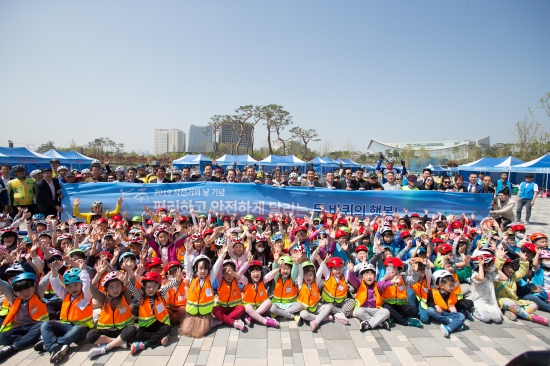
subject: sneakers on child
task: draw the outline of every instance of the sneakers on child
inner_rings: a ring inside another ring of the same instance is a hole
[[[469,321],[474,321],[474,318],[472,312],[466,310],[465,312],[464,310],[464,314]]]
[[[50,363],[55,364],[59,363],[68,352],[69,350],[69,346],[67,345],[56,345],[50,352],[51,356],[50,361]]]
[[[165,337],[161,339],[160,344],[165,347],[167,346],[169,340],[169,336],[165,336]]]
[[[216,318],[213,318],[212,321],[211,327],[213,328],[218,326],[222,324],[222,321]]]
[[[451,333],[451,332],[450,328],[443,324],[440,325],[440,330],[444,337],[449,338]]]
[[[252,318],[250,316],[246,316],[248,317],[245,317],[245,321],[246,325],[250,327],[252,324]]]
[[[383,321],[380,325],[380,327],[384,328],[385,330],[390,331],[390,323],[387,321]]]
[[[363,321],[360,323],[360,327],[362,331],[368,330],[372,330],[372,328],[368,321]]]
[[[44,340],[41,340],[35,344],[34,349],[34,350],[38,352],[42,352],[46,351],[44,345]]]
[[[102,355],[106,353],[106,348],[105,346],[101,346],[99,347],[95,347],[91,349],[90,350],[88,353],[88,358],[91,358]]]
[[[311,329],[312,332],[316,332],[314,331],[319,327],[319,323],[315,320],[311,320],[313,321],[310,321],[310,325]]]
[[[131,346],[131,354],[134,354],[145,349],[145,344],[142,342],[133,342]]]
[[[535,315],[533,313],[531,320],[532,322],[543,325],[548,326],[548,320],[545,318],[541,316]]]
[[[345,315],[344,313],[338,313],[334,315],[334,319],[338,322],[345,325],[349,324],[349,320],[348,319]]]
[[[244,324],[240,319],[236,319],[238,320],[235,320],[233,324],[234,328],[239,329],[237,330],[243,331],[244,329]]]
[[[423,327],[422,323],[419,319],[410,317],[408,319],[407,317],[408,325],[411,326],[421,328]]]
[[[125,348],[124,349],[128,348],[128,344],[126,341],[124,342],[117,347],[121,348]]]
[[[303,319],[298,315],[294,315],[294,319],[297,325],[297,326],[301,327],[304,323]]]
[[[268,317],[266,317],[265,320],[265,326],[268,327],[277,327],[278,324],[276,320]]]
[[[14,354],[18,352],[19,351],[15,348],[16,347],[12,345],[10,346],[5,346],[1,349],[0,350],[0,361],[4,360],[10,357]]]
[[[508,310],[506,310],[504,315],[509,319],[513,321],[516,321],[517,319],[517,315],[512,312]]]

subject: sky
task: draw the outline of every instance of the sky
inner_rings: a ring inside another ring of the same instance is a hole
[[[72,139],[79,145],[103,136],[125,145],[127,151],[154,151],[154,128],[178,128],[188,133],[190,124],[206,125],[214,114],[230,114],[241,105],[279,104],[289,111],[298,127],[315,129],[322,141],[310,146],[319,150],[322,142],[329,141],[333,150],[341,150],[347,142],[363,153],[370,138],[385,142],[491,138],[491,142],[515,142],[514,124],[528,115],[527,107],[536,107],[540,98],[550,91],[550,49],[548,45],[550,2],[546,0],[519,1],[495,0],[465,2],[432,0],[288,1],[177,1],[1,1],[0,8],[0,146],[6,146],[11,139],[18,146],[36,147],[50,140],[60,147],[68,147]],[[265,145],[266,127],[257,127],[256,146]],[[549,118],[538,112],[542,122]]]

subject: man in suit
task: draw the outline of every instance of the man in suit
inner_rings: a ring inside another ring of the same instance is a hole
[[[467,187],[466,188],[466,192],[473,193],[478,193],[481,187],[482,186],[477,183],[478,176],[477,174],[472,172],[469,176],[469,183]]]
[[[163,166],[159,166],[156,173],[156,178],[151,179],[149,182],[150,183],[172,183],[172,181],[170,179],[166,178],[166,168]]]
[[[358,185],[356,180],[352,179],[352,169],[350,168],[344,168],[344,173],[342,179],[341,178],[338,185],[338,189],[347,190],[356,190],[358,189]]]
[[[243,177],[240,181],[240,183],[251,183],[262,184],[262,181],[258,179],[257,180],[255,169],[253,166],[248,166],[248,167],[246,170],[246,177]]]
[[[216,177],[213,174],[213,168],[211,164],[208,163],[204,165],[204,175],[198,179],[199,182],[203,182],[203,181],[207,182],[211,181],[212,182],[219,182],[220,180]]]
[[[303,180],[301,184],[302,186],[311,187],[322,187],[322,186],[319,182],[315,181],[315,172],[313,168],[309,168],[307,172],[306,178],[307,178],[304,182]]]
[[[61,186],[58,179],[53,179],[53,173],[52,168],[42,168],[43,179],[36,183],[36,201],[37,211],[41,213],[45,216],[53,215],[56,216],[63,210],[60,204],[60,198],[62,198],[61,191]]]

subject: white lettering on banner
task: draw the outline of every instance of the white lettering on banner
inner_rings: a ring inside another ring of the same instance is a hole
[[[186,189],[177,189],[169,190],[155,189],[153,192],[153,196],[159,197],[162,196],[201,196],[205,197],[210,196],[214,196],[225,197],[225,189],[217,188],[212,189],[206,188],[188,188]],[[146,187],[139,190],[146,191]],[[130,191],[125,193],[132,192]]]
[[[120,191],[122,195],[122,197],[126,200],[135,200],[141,203],[147,203],[148,201],[148,194],[146,193],[147,189],[148,188],[140,188],[136,191],[134,191],[134,188],[132,188],[125,192],[122,188]]]

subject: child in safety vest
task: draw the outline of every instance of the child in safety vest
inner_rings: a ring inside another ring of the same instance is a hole
[[[35,291],[37,280],[35,273],[25,272],[16,276],[12,281],[11,285],[0,279],[0,290],[6,297],[11,305],[0,329],[0,344],[5,345],[0,351],[0,362],[8,358],[19,351],[32,344],[37,342],[40,336],[40,329],[42,322],[48,320],[48,313],[45,304]]]
[[[409,260],[409,265],[406,280],[408,286],[407,291],[408,304],[418,307],[418,315],[420,320],[423,324],[427,324],[429,321],[429,315],[427,312],[428,307],[427,302],[428,296],[431,289],[431,270],[427,268],[428,258],[414,257]]]
[[[458,300],[457,294],[453,291],[455,280],[452,273],[446,270],[438,270],[433,273],[434,284],[438,286],[438,288],[433,288],[428,297],[428,312],[430,317],[440,322],[440,329],[444,337],[450,337],[450,334],[456,330],[461,330],[466,317],[461,313],[457,311],[456,304]]]
[[[391,286],[391,281],[376,282],[376,268],[372,264],[364,262],[358,267],[359,279],[354,272],[350,272],[349,277],[350,285],[358,289],[355,296],[355,307],[353,315],[361,321],[361,330],[372,330],[379,326],[387,330],[391,330],[388,320],[390,316],[390,311],[382,306],[382,300],[381,293],[389,286]]]
[[[114,271],[110,272],[103,276],[108,266],[107,258],[103,257],[100,262],[96,264],[96,275],[92,281],[90,288],[93,297],[102,305],[100,315],[97,324],[97,328],[89,331],[86,336],[87,343],[104,345],[92,348],[88,353],[89,358],[101,355],[116,347],[127,348],[127,343],[131,341],[136,331],[134,325],[134,319],[130,307],[132,292],[124,284],[128,282],[128,278],[133,284],[135,281],[134,273],[126,262],[125,273]],[[99,287],[100,281],[106,292],[101,291]]]
[[[268,317],[264,317],[261,315],[271,308],[272,303],[268,296],[265,284],[274,278],[274,273],[278,272],[279,268],[275,269],[264,276],[262,269],[262,263],[256,260],[252,260],[252,255],[249,255],[248,270],[245,277],[241,280],[245,285],[243,300],[245,306],[245,310],[248,315],[244,320],[249,327],[252,323],[253,319],[267,327],[277,327],[278,324],[276,320]]]
[[[323,275],[325,279],[324,285],[321,297],[324,303],[331,305],[331,314],[333,314],[335,320],[343,324],[348,324],[350,321],[346,318],[352,313],[355,303],[354,299],[347,297],[348,288],[347,281],[347,276],[349,271],[344,272],[343,268],[344,262],[338,257],[332,257],[328,253],[325,258],[325,262],[328,268],[324,268]]]
[[[187,313],[186,312],[188,282],[182,278],[178,278],[177,285],[169,289],[165,297],[168,312],[170,317],[170,321],[172,325],[178,324],[184,318]],[[179,270],[182,270],[182,265],[177,261],[172,261],[166,265],[166,274],[172,278],[176,276]]]
[[[386,267],[386,273],[382,280],[383,281],[391,280],[391,285],[385,288],[381,294],[383,302],[383,307],[389,310],[392,318],[396,323],[405,326],[409,326],[422,327],[422,322],[416,318],[418,315],[418,307],[408,304],[406,286],[404,279],[400,272],[403,268],[403,263],[399,258],[389,257],[383,262]]]
[[[212,329],[212,310],[214,306],[215,296],[211,278],[215,278],[222,265],[223,259],[227,250],[227,245],[222,248],[217,260],[210,271],[211,261],[206,255],[199,255],[194,258],[191,265],[189,254],[185,258],[186,277],[190,283],[187,295],[187,299],[186,310],[188,314],[181,323],[179,329],[179,333],[188,337],[201,338]],[[188,252],[191,252],[193,243],[187,241],[186,246]]]
[[[26,271],[23,265],[27,265],[24,261],[22,265],[16,262],[9,267],[5,271],[2,279],[6,281],[10,286],[13,280],[16,276],[25,272]],[[11,306],[10,302],[9,302],[7,297],[5,297],[1,307],[0,312],[0,322],[3,322],[8,313]]]
[[[294,314],[299,312],[303,306],[298,301],[298,291],[295,283],[298,272],[298,268],[294,264],[293,259],[287,255],[279,257],[279,260],[274,260],[272,267],[274,269],[279,269],[279,271],[274,273],[274,279],[275,285],[272,300],[272,305],[270,309],[272,314],[285,317],[290,319],[294,318]]]
[[[218,275],[216,279],[218,297],[217,302],[212,311],[213,315],[220,321],[242,331],[244,328],[244,324],[240,319],[245,312],[245,308],[242,304],[242,293],[238,285],[244,276],[240,273],[236,272],[236,265],[234,261],[230,260],[223,260],[223,270]],[[242,266],[241,271],[245,270],[246,266]]]
[[[154,348],[160,345],[166,346],[168,342],[168,338],[171,328],[169,315],[164,297],[169,290],[181,282],[182,274],[181,268],[176,271],[176,275],[172,278],[169,284],[161,288],[162,280],[162,276],[155,272],[148,272],[141,278],[142,290],[137,290],[130,280],[126,285],[140,304],[138,320],[139,324],[138,328],[134,335],[134,341],[131,346],[131,353],[133,354],[144,349],[149,346]]]
[[[474,306],[473,301],[464,298],[463,291],[463,287],[459,281],[459,277],[456,272],[455,269],[454,261],[446,257],[443,260],[443,268],[452,274],[454,279],[453,286],[453,291],[457,297],[456,309],[465,315],[468,320],[473,321],[472,310]],[[470,286],[466,284],[468,293],[470,290]],[[471,270],[469,262],[467,267],[470,268],[470,276],[471,274]]]
[[[50,284],[55,292],[63,302],[60,315],[60,320],[50,320],[43,323],[41,327],[42,340],[37,343],[34,348],[38,351],[47,351],[51,354],[50,362],[54,364],[60,362],[67,353],[72,342],[77,343],[84,339],[89,329],[94,328],[93,318],[92,295],[90,289],[90,278],[88,272],[82,269],[86,268],[85,263],[82,263],[81,268],[72,268],[66,271],[63,275],[63,281],[64,287],[59,279],[58,272],[63,264],[61,261],[57,260],[50,264],[51,269]]]

